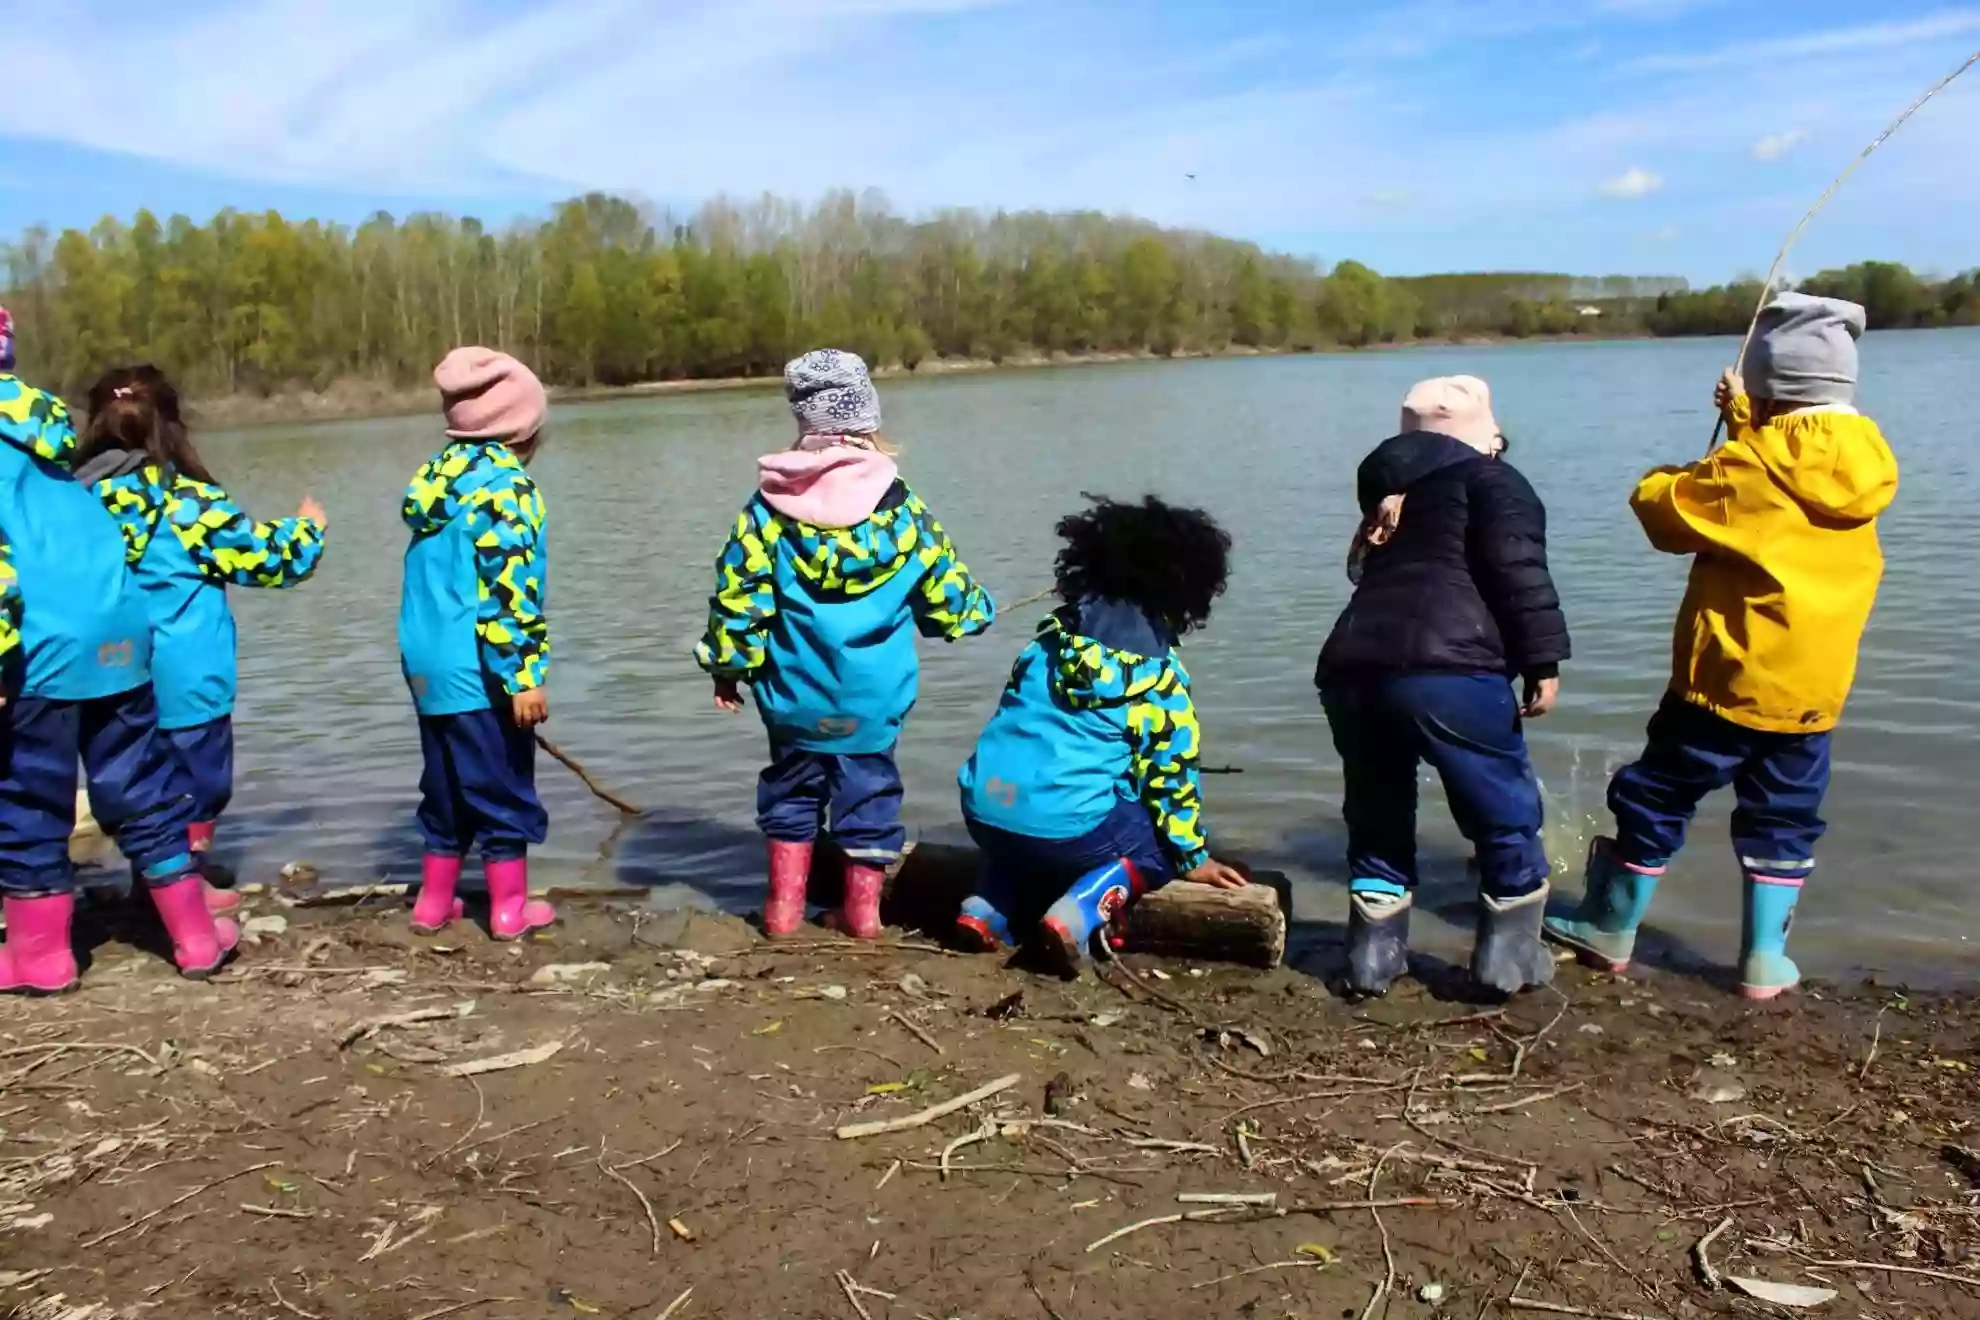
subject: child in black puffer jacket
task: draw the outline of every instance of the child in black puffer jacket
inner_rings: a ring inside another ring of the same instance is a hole
[[[1476,849],[1483,903],[1471,971],[1482,985],[1508,994],[1550,981],[1553,962],[1540,938],[1550,869],[1540,838],[1542,800],[1523,737],[1522,718],[1546,715],[1558,695],[1558,665],[1570,656],[1569,637],[1547,564],[1545,510],[1526,478],[1501,459],[1505,448],[1484,380],[1456,377],[1422,382],[1405,399],[1401,433],[1380,445],[1360,466],[1357,492],[1364,519],[1349,558],[1356,591],[1321,652],[1316,679],[1345,773],[1351,881],[1348,985],[1357,994],[1382,994],[1407,968],[1408,914],[1416,882],[1415,817],[1418,765],[1426,760],[1438,771],[1460,830]],[[1524,683],[1518,700],[1510,687],[1513,677]]]

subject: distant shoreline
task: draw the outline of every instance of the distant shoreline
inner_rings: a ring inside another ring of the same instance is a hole
[[[911,368],[895,365],[877,370],[876,378],[893,380],[994,372],[1138,363],[1264,357],[1332,356],[1419,348],[1500,346],[1525,343],[1616,342],[1653,338],[1644,334],[1528,336],[1474,334],[1443,339],[1417,339],[1351,347],[1303,350],[1235,346],[1215,351],[1188,350],[1167,354],[1133,350],[1014,355],[997,361],[985,358],[929,358]],[[204,429],[221,430],[312,424],[421,415],[438,409],[432,388],[402,388],[374,381],[348,380],[321,391],[292,390],[270,395],[239,394],[194,400],[190,406],[196,422]],[[553,388],[550,395],[554,403],[594,402],[781,387],[780,377],[766,376],[694,378],[640,382],[627,385]]]

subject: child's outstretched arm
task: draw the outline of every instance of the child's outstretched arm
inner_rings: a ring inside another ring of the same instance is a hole
[[[767,665],[767,635],[775,613],[774,564],[769,544],[775,529],[759,518],[759,507],[754,501],[741,512],[716,563],[716,588],[710,599],[709,629],[694,650],[698,664],[716,681],[718,706],[732,712],[741,709],[739,684],[750,681]]]
[[[952,641],[983,633],[995,622],[996,606],[990,594],[976,582],[957,554],[947,533],[916,495],[908,495],[907,509],[916,523],[921,542],[920,556],[924,571],[912,603],[920,633]]]
[[[544,603],[546,580],[540,553],[546,515],[538,489],[518,465],[504,465],[494,479],[466,494],[463,514],[472,544],[479,587],[479,605],[476,626],[484,665],[512,698],[516,722],[525,728],[544,721],[548,713],[542,691],[547,680],[551,643]]]
[[[1715,401],[1727,424],[1727,443],[1702,460],[1687,466],[1661,466],[1643,476],[1629,503],[1654,548],[1662,552],[1681,555],[1705,553],[1724,545],[1733,492],[1725,477],[1725,463],[1737,454],[1747,454],[1745,439],[1754,430],[1754,409],[1742,380],[1729,370],[1715,389]]]
[[[1140,798],[1183,878],[1220,887],[1241,887],[1245,882],[1240,872],[1212,859],[1203,829],[1199,765],[1199,726],[1187,675],[1180,662],[1171,655],[1155,684],[1142,692],[1129,706],[1127,726],[1131,749],[1131,771],[1137,782]]]
[[[300,584],[314,574],[323,553],[328,520],[314,501],[305,501],[302,511],[295,517],[259,524],[232,502],[222,488],[180,476],[171,492],[171,523],[182,544],[209,582],[248,587],[285,588]]]

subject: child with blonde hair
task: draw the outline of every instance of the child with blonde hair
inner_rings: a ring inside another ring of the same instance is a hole
[[[696,649],[697,661],[713,680],[717,708],[733,713],[742,710],[741,686],[748,684],[769,737],[771,762],[758,778],[758,824],[768,840],[769,885],[762,926],[773,939],[791,934],[801,924],[816,837],[827,833],[846,858],[844,904],[828,921],[856,939],[878,938],[884,870],[899,857],[906,838],[900,819],[903,790],[894,752],[919,686],[915,633],[952,641],[983,632],[995,619],[994,601],[971,577],[939,522],[903,480],[881,434],[881,405],[864,361],[852,353],[824,348],[805,354],[786,366],[786,394],[799,429],[792,448],[759,459],[758,487],[741,512],[717,563],[708,632]]]

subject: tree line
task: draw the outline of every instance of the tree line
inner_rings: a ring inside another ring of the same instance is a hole
[[[1300,350],[1483,335],[1740,333],[1758,285],[1691,291],[1682,279],[1530,273],[1388,278],[1353,260],[1327,267],[1236,240],[1094,213],[985,213],[960,209],[909,220],[873,193],[836,192],[812,206],[770,197],[746,205],[722,198],[682,215],[595,193],[559,205],[547,220],[492,230],[473,218],[376,215],[356,227],[225,210],[203,225],[183,216],[103,220],[87,232],[32,230],[0,248],[7,302],[17,317],[23,370],[75,392],[111,363],[153,360],[199,396],[329,388],[342,380],[415,386],[450,346],[477,341],[516,351],[553,383],[574,386],[770,374],[801,349],[826,343],[853,349],[877,364],[913,367],[932,357],[1001,360],[1060,354]],[[1980,290],[1971,274],[1935,284],[1885,262],[1819,275],[1802,286],[1865,301],[1874,327],[1980,322]]]

